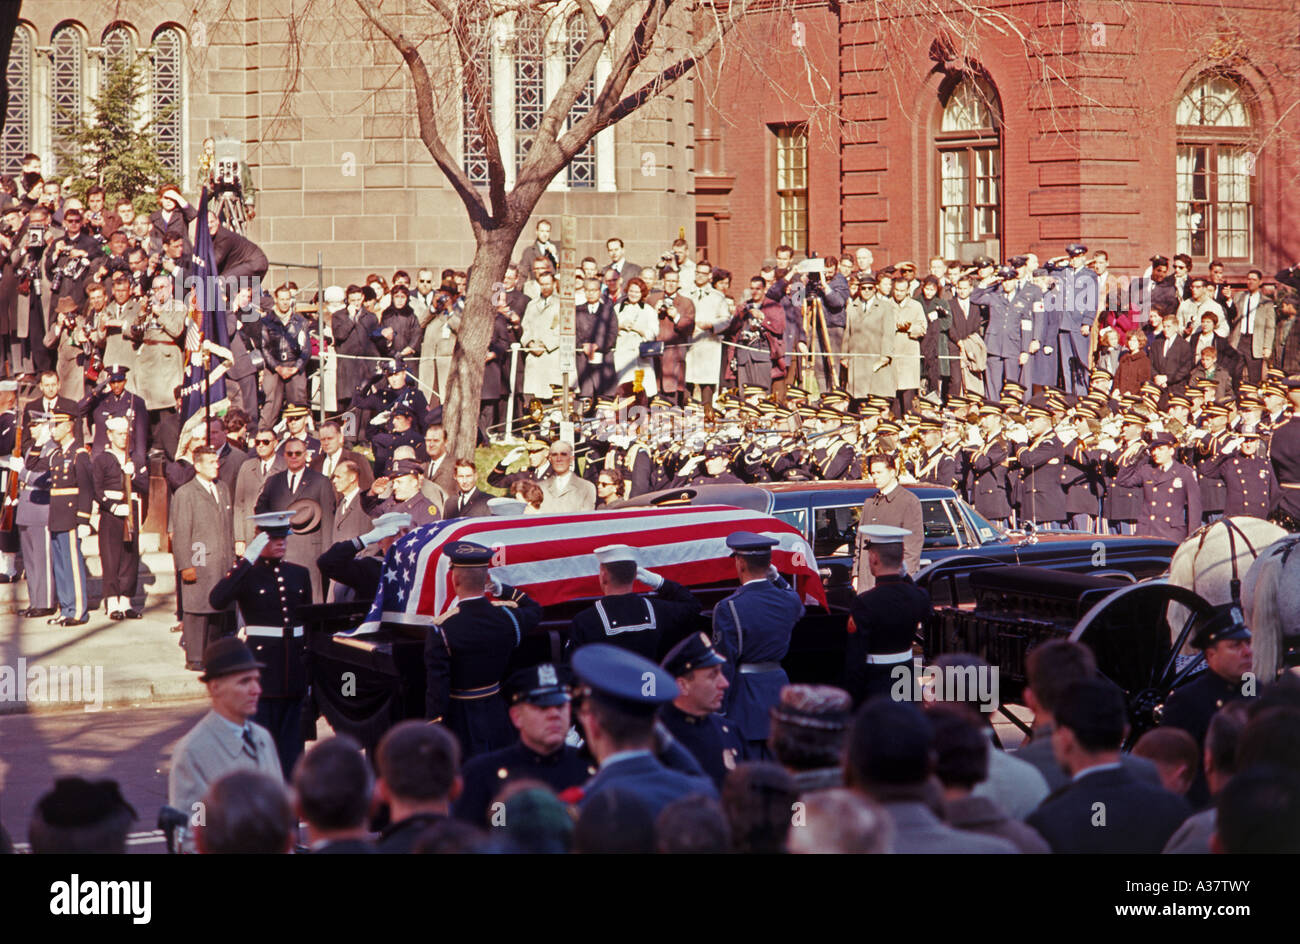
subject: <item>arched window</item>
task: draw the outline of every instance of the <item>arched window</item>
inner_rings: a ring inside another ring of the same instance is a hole
[[[56,154],[63,155],[69,145],[70,135],[76,131],[83,109],[84,42],[80,30],[72,25],[65,25],[57,30],[52,36],[52,73],[51,117],[52,141]]]
[[[514,98],[515,166],[518,173],[534,141],[545,108],[544,65],[543,49],[545,30],[544,20],[539,14],[520,14],[515,27],[514,76]]]
[[[477,186],[487,186],[489,180],[486,150],[481,132],[478,127],[476,118],[477,108],[469,87],[465,85],[462,90],[462,146],[463,168],[471,183]],[[490,117],[492,113],[492,84],[493,78],[491,48],[491,20],[471,20],[469,37],[467,43],[472,59],[478,63],[482,78],[477,94],[483,95],[484,114]]]
[[[567,169],[567,182],[569,187],[575,189],[588,189],[596,187],[596,161],[593,139],[585,149],[576,155]],[[571,72],[587,42],[588,30],[586,21],[580,12],[568,18],[566,29],[566,74]],[[568,127],[572,127],[590,111],[595,95],[594,75],[576,99],[568,117]]]
[[[159,157],[163,164],[177,181],[183,180],[185,171],[183,138],[184,128],[184,78],[183,37],[178,29],[169,27],[160,30],[153,36],[153,47],[151,81],[152,116]]]
[[[33,38],[29,29],[20,25],[14,34],[7,71],[9,97],[2,138],[0,142],[0,172],[16,176],[20,173],[23,156],[31,151],[32,121],[32,60]]]
[[[128,64],[133,60],[135,53],[134,38],[130,30],[126,26],[116,25],[109,29],[105,34],[102,42],[104,67],[101,71],[100,85],[102,89],[106,83],[109,72],[114,67],[124,63]]]
[[[1253,207],[1251,185],[1256,156],[1250,146],[1252,121],[1247,89],[1235,79],[1226,75],[1206,74],[1196,79],[1180,99],[1176,114],[1178,140],[1176,172],[1177,217],[1176,250],[1199,260],[1249,260],[1252,254]]]
[[[1000,240],[1001,155],[1000,150],[1001,115],[996,91],[986,79],[972,74],[963,74],[947,80],[940,90],[943,109],[935,145],[938,158],[940,183],[938,233],[940,252],[948,258],[960,258],[969,254],[966,243]]]

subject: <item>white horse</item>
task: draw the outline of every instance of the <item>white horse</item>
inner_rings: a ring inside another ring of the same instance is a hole
[[[1247,626],[1252,630],[1252,645],[1255,675],[1262,680],[1271,680],[1281,667],[1284,637],[1300,637],[1300,534],[1288,534],[1264,550],[1250,567],[1242,581],[1241,594],[1243,613]]]
[[[1171,561],[1169,573],[1169,582],[1194,591],[1212,605],[1228,603],[1232,600],[1231,583],[1234,577],[1244,585],[1240,595],[1245,599],[1244,581],[1253,563],[1268,548],[1288,533],[1282,527],[1263,519],[1235,515],[1202,527],[1179,545]],[[1170,602],[1167,614],[1172,643],[1177,643],[1177,636],[1190,614],[1181,604]],[[1190,646],[1185,643],[1182,654],[1192,654]],[[1249,615],[1243,612],[1250,626]]]

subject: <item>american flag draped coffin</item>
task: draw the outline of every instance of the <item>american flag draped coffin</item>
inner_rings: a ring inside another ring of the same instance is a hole
[[[689,587],[734,581],[736,572],[725,539],[737,530],[766,534],[780,542],[773,550],[773,564],[793,582],[807,603],[826,606],[826,596],[810,545],[796,527],[759,512],[722,506],[698,506],[675,508],[637,508],[561,515],[465,518],[428,525],[410,532],[388,550],[377,597],[355,635],[376,632],[382,623],[427,626],[449,606],[454,596],[450,578],[450,562],[443,549],[458,541],[469,541],[494,549],[491,574],[502,583],[519,588],[543,606],[579,598],[601,596],[594,549],[610,544],[625,544],[638,548],[641,566]]]

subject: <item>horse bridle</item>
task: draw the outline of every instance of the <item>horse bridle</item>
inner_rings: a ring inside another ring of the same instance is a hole
[[[1241,584],[1236,556],[1236,534],[1240,535],[1251,555],[1252,562],[1260,555],[1243,529],[1227,516],[1225,516],[1198,529],[1199,539],[1196,552],[1193,559],[1193,565],[1212,529],[1218,525],[1223,525],[1227,531],[1229,540],[1229,557],[1231,564],[1232,574],[1229,585],[1232,603],[1241,604],[1240,589]],[[1195,593],[1195,566],[1193,566],[1193,590]]]

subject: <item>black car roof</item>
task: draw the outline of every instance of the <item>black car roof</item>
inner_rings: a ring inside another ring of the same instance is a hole
[[[698,503],[727,505],[765,512],[769,506],[769,497],[824,493],[828,495],[845,492],[865,496],[874,493],[875,488],[864,481],[807,481],[752,484],[723,484],[691,486],[648,493],[632,498],[620,504],[626,506]],[[922,499],[956,498],[954,489],[929,485],[903,486]]]

